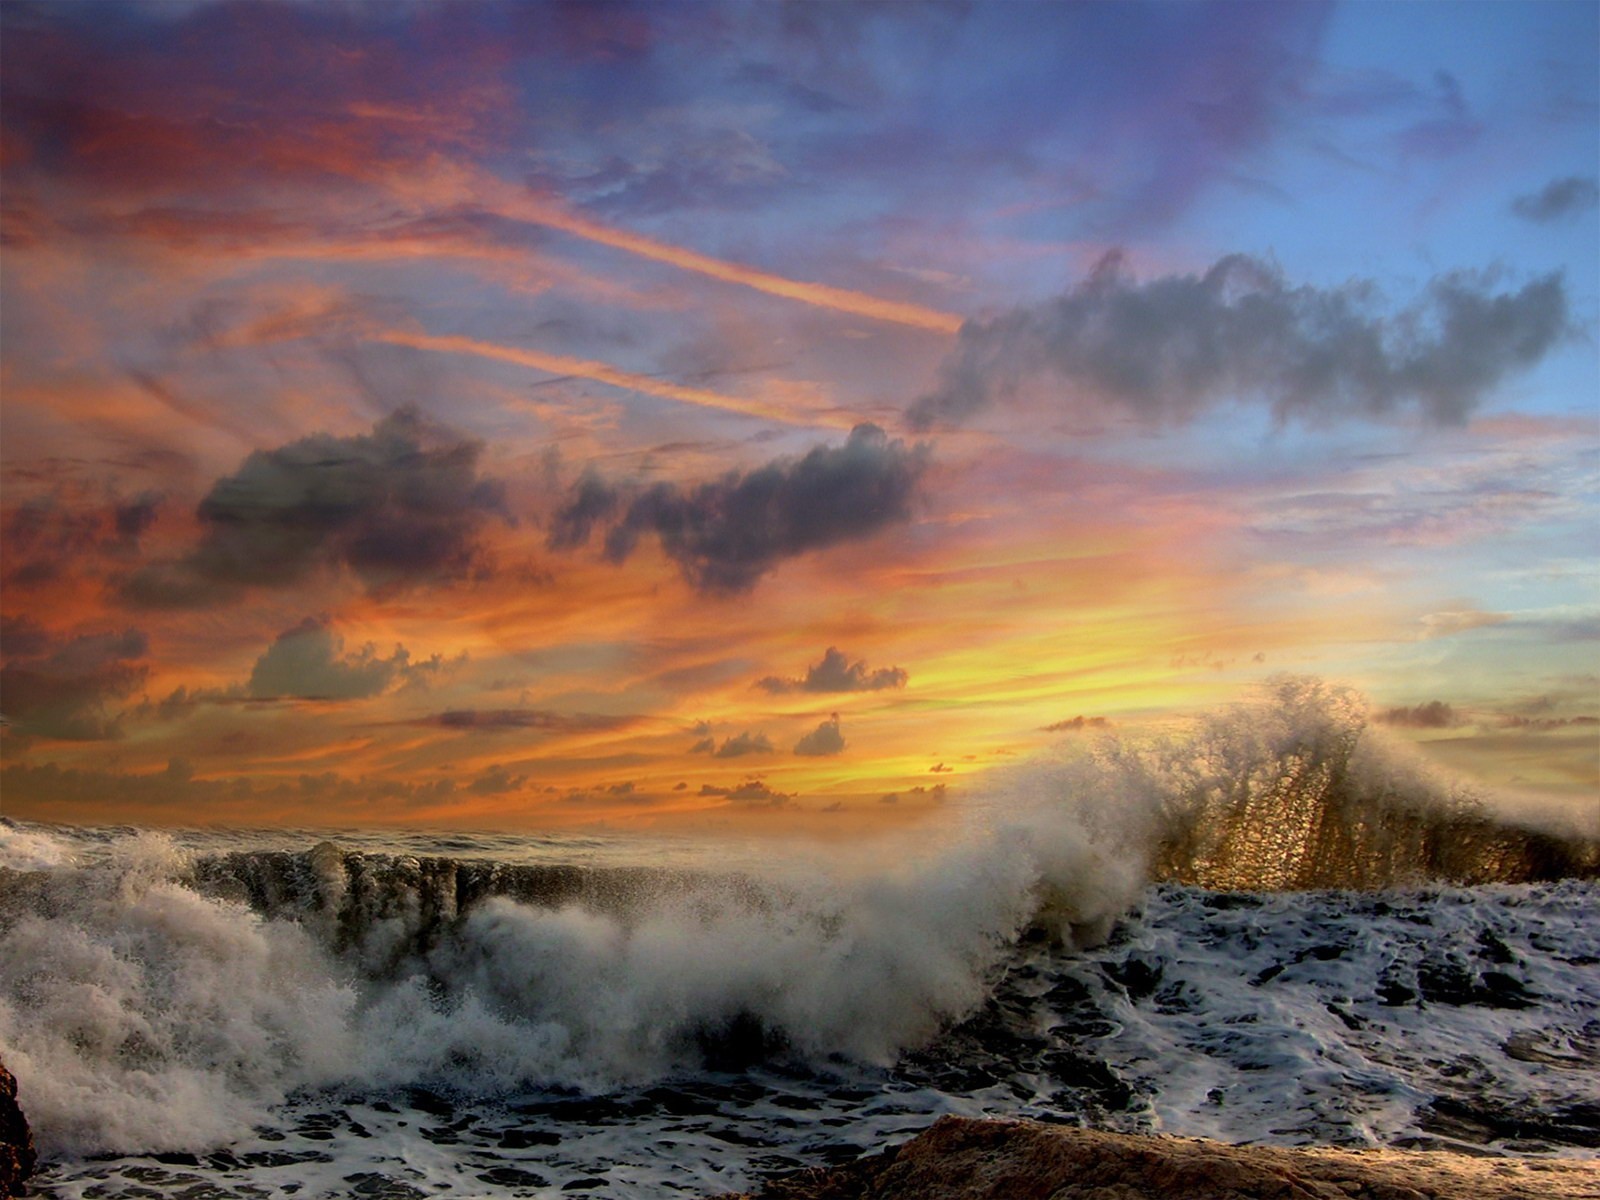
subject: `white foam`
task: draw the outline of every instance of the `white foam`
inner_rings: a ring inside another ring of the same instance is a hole
[[[49,1152],[210,1147],[242,1135],[294,1087],[333,1079],[349,1059],[347,1020],[354,996],[314,942],[295,926],[264,921],[240,906],[205,898],[170,880],[175,858],[171,843],[154,834],[126,842],[115,864],[89,871],[59,866],[16,891],[37,891],[29,910],[8,909],[0,942],[0,1047],[21,1088],[39,1143]]]

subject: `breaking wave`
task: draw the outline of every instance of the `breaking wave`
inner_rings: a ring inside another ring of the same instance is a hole
[[[1069,949],[1098,942],[1156,878],[1232,890],[1386,887],[1425,881],[1520,882],[1600,873],[1600,844],[1592,837],[1526,830],[1494,818],[1485,799],[1441,782],[1414,759],[1367,730],[1360,698],[1314,680],[1277,680],[1259,701],[1204,719],[1186,735],[1136,742],[1111,738],[1016,769],[957,810],[936,843],[879,852],[874,870],[805,860],[736,875],[664,868],[577,867],[348,850],[327,841],[306,851],[183,852],[161,834],[133,833],[81,864],[45,831],[0,822],[0,1044],[47,1150],[202,1149],[243,1133],[298,1088],[424,1084],[481,1096],[533,1085],[604,1089],[703,1065],[732,1069],[768,1056],[888,1064],[980,1007],[1021,943],[1049,940]]]

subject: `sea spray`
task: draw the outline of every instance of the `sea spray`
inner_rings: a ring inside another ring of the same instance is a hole
[[[874,843],[871,865],[788,846],[783,860],[738,872],[473,859],[471,839],[447,854],[358,850],[327,841],[310,848],[184,853],[158,834],[99,836],[92,855],[67,848],[79,837],[1,822],[0,1049],[22,1084],[47,1151],[195,1149],[240,1138],[287,1096],[332,1086],[361,1092],[418,1085],[481,1098],[559,1087],[595,1092],[769,1060],[815,1069],[846,1063],[885,1066],[986,1006],[1016,969],[1021,942],[1081,950],[1101,941],[1156,877],[1234,888],[1377,887],[1427,878],[1520,880],[1596,873],[1595,843],[1502,825],[1479,797],[1444,784],[1368,729],[1360,698],[1312,680],[1276,680],[1257,701],[1202,720],[1183,737],[1100,739],[994,776],[932,826]]]
[[[0,1048],[22,1087],[41,1146],[53,1150],[93,1151],[135,1146],[157,1149],[195,1149],[219,1144],[248,1131],[294,1088],[324,1084],[340,1076],[350,1055],[349,1023],[355,996],[314,941],[293,923],[265,920],[247,909],[206,898],[175,881],[183,860],[161,835],[145,834],[123,841],[116,857],[89,870],[60,865],[23,876],[0,870]]]

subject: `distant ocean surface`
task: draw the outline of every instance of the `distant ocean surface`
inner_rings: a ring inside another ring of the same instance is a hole
[[[36,1194],[55,1197],[701,1196],[736,1189],[773,1172],[842,1160],[910,1134],[943,1113],[1017,1115],[1064,1123],[1284,1144],[1377,1145],[1569,1156],[1600,1150],[1600,857],[1592,836],[1516,828],[1435,779],[1320,695],[1214,718],[1186,739],[1137,749],[1111,742],[1027,765],[907,834],[849,848],[634,837],[85,829],[0,820],[0,1046],[42,1150]]]

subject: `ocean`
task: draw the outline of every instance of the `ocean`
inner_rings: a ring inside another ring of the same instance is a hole
[[[1593,1156],[1600,1144],[1600,851],[1591,831],[1521,826],[1322,700],[1218,715],[1177,736],[1143,742],[1081,740],[981,784],[902,832],[828,842],[639,835],[74,828],[0,819],[0,1045],[42,1153],[35,1195],[68,1198],[708,1196],[748,1186],[773,1173],[846,1160],[912,1134],[941,1114],[1023,1116],[1050,1122],[1267,1143],[1453,1149],[1479,1154]]]

